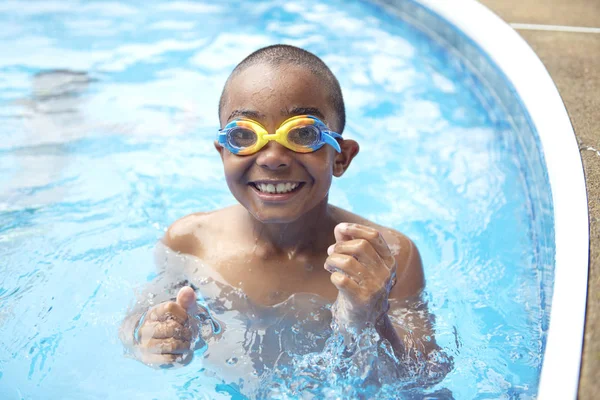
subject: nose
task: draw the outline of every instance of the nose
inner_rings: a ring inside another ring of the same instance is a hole
[[[279,170],[287,168],[291,163],[291,151],[275,141],[271,141],[259,151],[256,163],[261,167],[272,170]]]

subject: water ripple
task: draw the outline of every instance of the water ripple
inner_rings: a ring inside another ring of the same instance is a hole
[[[519,157],[520,139],[477,76],[470,72],[465,62],[371,3],[328,1],[293,2],[228,0],[218,3],[158,0],[145,8],[133,2],[102,2],[10,1],[0,2],[0,47],[0,97],[7,102],[0,115],[2,121],[0,215],[0,366],[0,392],[27,398],[91,397],[228,398],[252,393],[250,382],[277,357],[280,346],[307,350],[330,333],[324,328],[281,327],[282,320],[273,317],[273,326],[247,328],[248,314],[236,309],[244,297],[229,291],[210,305],[219,317],[227,318],[220,354],[212,341],[207,352],[183,369],[154,371],[123,357],[117,331],[134,289],[157,275],[151,248],[171,222],[190,212],[211,210],[235,202],[224,181],[222,166],[212,144],[219,123],[216,108],[223,84],[233,67],[255,48],[279,42],[304,46],[323,57],[336,74],[344,90],[348,118],[345,136],[359,140],[362,150],[343,179],[334,182],[331,199],[356,213],[406,232],[418,245],[426,267],[428,305],[436,317],[436,340],[454,357],[455,369],[429,395],[438,398],[511,397],[535,397],[548,319],[549,293],[541,288],[552,284],[552,234],[539,228],[552,225],[547,188],[531,183],[528,160]],[[90,374],[88,357],[93,353],[99,367]],[[304,373],[303,384],[315,384],[311,377]],[[167,290],[156,292],[157,298],[171,295]],[[419,398],[423,393],[406,393],[407,398]],[[299,375],[284,383],[300,383]],[[207,367],[217,358],[218,369]]]

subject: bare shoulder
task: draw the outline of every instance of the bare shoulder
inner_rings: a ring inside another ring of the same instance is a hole
[[[198,234],[209,213],[200,212],[198,213],[194,213],[181,218],[170,225],[163,238],[163,243],[173,250],[178,252],[196,255],[200,249],[201,242],[199,239]]]
[[[181,218],[173,223],[168,229],[163,238],[163,242],[171,249],[175,251],[200,257],[203,252],[203,244],[205,244],[208,238],[216,236],[223,225],[218,222],[231,211],[228,208],[207,212],[199,212],[191,214]]]
[[[412,240],[404,234],[393,229],[381,226],[381,232],[384,237],[396,259],[397,265],[397,283],[390,293],[390,297],[395,298],[407,298],[419,295],[424,288],[425,282],[422,262],[420,254],[418,249]]]
[[[348,222],[360,224],[371,227],[379,231],[387,243],[397,262],[397,282],[389,297],[398,298],[406,298],[417,296],[424,288],[425,282],[421,257],[418,249],[412,240],[404,234],[394,229],[381,225],[375,223],[367,219],[339,208],[335,208],[336,218],[341,222]]]

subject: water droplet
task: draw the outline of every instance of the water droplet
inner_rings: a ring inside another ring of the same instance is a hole
[[[523,358],[523,354],[519,352],[514,351],[510,353],[510,356],[511,360],[515,361],[519,360]]]
[[[208,277],[204,277],[200,279],[199,282],[200,285],[205,285],[210,282],[209,281]]]
[[[233,358],[229,358],[226,362],[228,365],[235,365],[238,361],[239,360],[235,357],[231,357]]]

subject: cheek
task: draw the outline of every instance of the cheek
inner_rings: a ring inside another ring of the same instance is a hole
[[[332,164],[328,163],[326,164],[321,165],[317,168],[315,168],[315,175],[317,175],[321,180],[326,181],[331,181],[332,173]]]
[[[231,190],[235,190],[235,187],[253,162],[252,157],[242,157],[231,154],[226,154],[223,159],[224,173],[227,183]]]
[[[333,164],[334,158],[332,154],[326,153],[316,154],[309,160],[305,164],[310,173],[316,180],[319,185],[325,185],[329,186],[331,184],[333,172]]]
[[[224,156],[223,161],[224,168],[224,172],[227,178],[237,176],[241,176],[248,167],[251,162],[250,157],[246,157],[238,156],[229,153]]]

